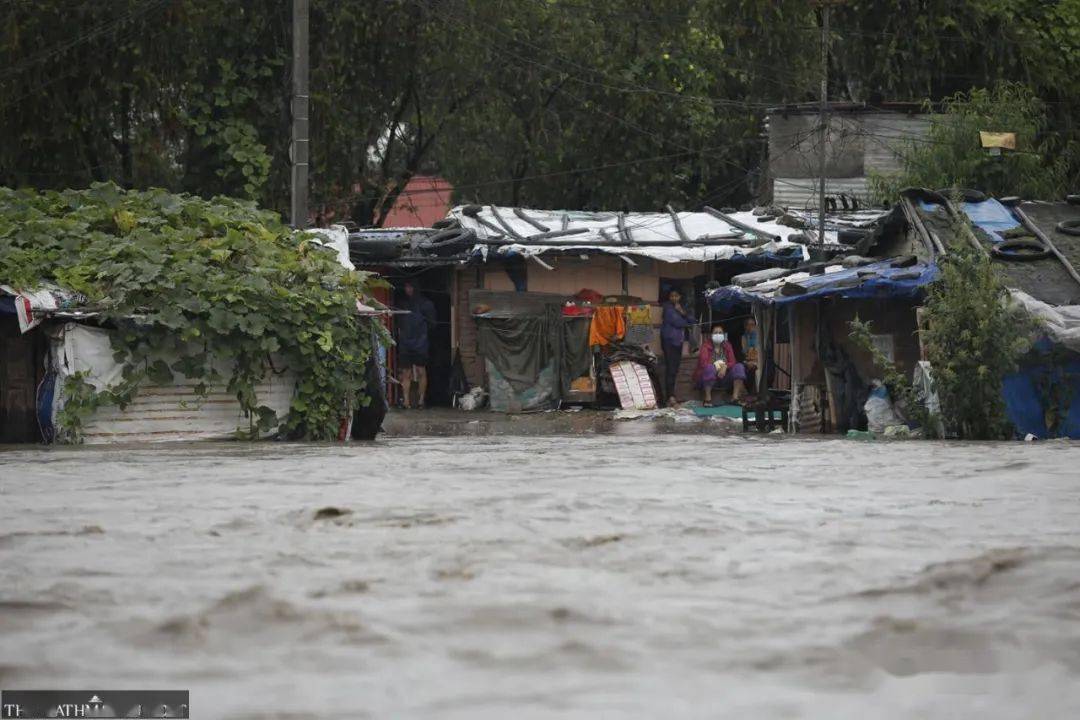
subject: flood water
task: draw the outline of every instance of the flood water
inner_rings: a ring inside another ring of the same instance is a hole
[[[194,718],[270,718],[1060,718],[1080,716],[1080,446],[1063,443],[1023,444],[870,443],[630,433],[584,437],[398,437],[372,445],[214,444],[157,447],[0,450],[0,688],[189,688]]]

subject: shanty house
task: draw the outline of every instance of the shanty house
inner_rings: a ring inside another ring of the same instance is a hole
[[[939,278],[938,260],[962,245],[991,256],[1015,303],[1042,320],[1045,334],[1021,361],[1019,370],[1003,380],[1007,413],[1019,435],[1080,437],[1080,277],[1075,270],[1080,262],[1080,208],[1069,203],[1003,202],[970,191],[960,203],[931,191],[910,190],[862,242],[818,266],[799,270],[775,270],[767,277],[756,274],[734,277],[732,283],[709,294],[715,312],[730,312],[732,308],[750,308],[774,340],[762,348],[776,363],[791,365],[791,430],[807,432],[865,429],[864,405],[873,379],[881,376],[870,353],[850,338],[850,322],[856,318],[871,321],[876,345],[907,374],[932,388],[932,373],[919,342],[919,310],[929,285]]]
[[[710,310],[703,298],[708,283],[723,283],[739,272],[781,266],[794,267],[807,261],[814,251],[805,230],[812,218],[801,213],[767,212],[679,212],[639,213],[554,211],[486,206],[456,206],[435,229],[393,229],[360,231],[349,240],[354,264],[379,271],[396,284],[409,278],[435,304],[437,318],[429,370],[432,403],[449,402],[445,394],[455,356],[459,357],[469,384],[491,387],[491,374],[483,356],[486,343],[483,327],[491,321],[544,315],[544,306],[576,305],[583,291],[604,299],[602,304],[634,309],[648,324],[635,339],[659,356],[660,303],[670,288],[678,289],[702,322],[709,322]],[[880,212],[847,213],[831,224],[826,241],[835,245],[841,232],[871,225]],[[678,375],[676,397],[689,399],[693,359],[685,356]],[[544,402],[588,400],[588,394],[571,393],[565,388]],[[550,323],[543,332],[555,333]]]

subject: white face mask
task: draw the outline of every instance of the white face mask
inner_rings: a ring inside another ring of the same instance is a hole
[[[712,341],[717,344],[722,343],[725,339],[725,334],[721,333],[716,333],[712,335]]]

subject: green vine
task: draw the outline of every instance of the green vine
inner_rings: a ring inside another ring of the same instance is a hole
[[[97,184],[84,191],[42,192],[0,188],[0,282],[28,290],[49,282],[84,295],[103,322],[114,328],[112,340],[117,360],[125,365],[121,384],[97,393],[81,374],[68,378],[63,389],[68,402],[59,419],[70,439],[75,439],[86,418],[102,404],[127,405],[142,382],[168,383],[178,374],[196,381],[193,395],[197,398],[224,381],[251,421],[245,436],[258,437],[276,428],[294,438],[334,439],[341,419],[364,398],[364,366],[381,326],[356,316],[356,300],[365,296],[375,281],[368,273],[347,271],[338,264],[334,254],[285,227],[276,214],[257,209],[253,204],[223,197],[208,200],[156,190],[127,192],[112,184]],[[257,398],[256,386],[273,371],[292,370],[298,382],[287,418],[279,418]]]

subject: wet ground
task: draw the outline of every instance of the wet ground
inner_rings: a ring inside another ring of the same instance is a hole
[[[1080,714],[1080,448],[1066,443],[1024,444],[867,443],[727,434],[708,424],[668,433],[651,421],[624,422],[562,418],[495,421],[441,436],[411,436],[425,417],[391,417],[388,437],[368,445],[214,444],[157,447],[0,449],[0,688],[190,688],[194,718],[716,718],[1067,718]],[[527,423],[519,435],[487,434],[500,423]],[[577,435],[561,435],[550,427],[565,421]]]
[[[695,417],[692,402],[673,410],[674,417],[621,419],[618,412],[575,407],[557,411],[520,414],[509,414],[486,411],[467,412],[444,408],[433,408],[422,410],[395,410],[388,414],[383,426],[387,437],[478,436],[564,436],[577,437],[601,434],[617,434],[625,436],[641,436],[659,434],[700,434],[723,435],[741,433],[741,423],[725,417]]]

